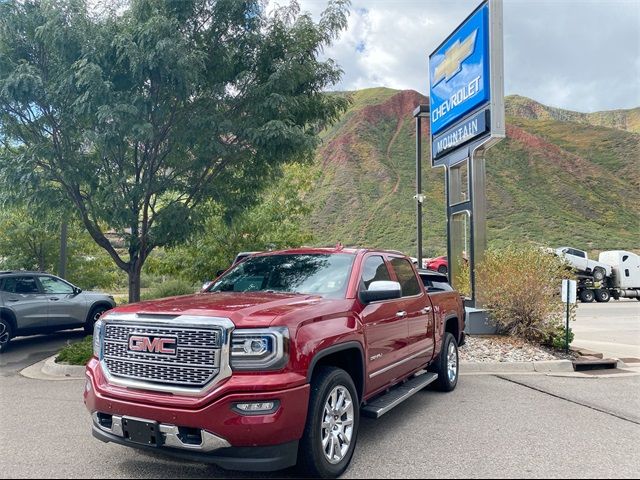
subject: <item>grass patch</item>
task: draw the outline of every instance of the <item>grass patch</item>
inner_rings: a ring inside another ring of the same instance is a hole
[[[72,365],[86,365],[91,358],[93,354],[92,336],[87,336],[81,341],[76,343],[70,344],[63,348],[55,359],[56,363],[66,363]]]

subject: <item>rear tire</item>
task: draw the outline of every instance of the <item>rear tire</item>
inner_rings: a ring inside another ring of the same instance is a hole
[[[298,467],[304,474],[321,478],[334,478],[340,476],[348,467],[352,458],[356,443],[359,424],[359,398],[353,381],[347,372],[335,367],[319,367],[312,378],[308,413],[304,432],[298,448]]]
[[[434,388],[443,392],[449,392],[454,390],[457,384],[459,373],[459,362],[458,347],[456,339],[451,333],[447,332],[444,338],[442,348],[437,360],[429,366],[428,371],[438,374],[438,378],[433,384]]]
[[[84,330],[87,335],[93,334],[94,326],[96,322],[109,308],[102,306],[95,306],[91,311],[85,323]]]
[[[580,293],[580,300],[585,303],[590,303],[594,301],[595,295],[594,291],[590,289],[582,289]]]
[[[599,289],[595,290],[595,299],[596,301],[601,303],[608,302],[611,298],[610,294],[607,290],[603,289]]]
[[[3,318],[0,318],[0,353],[5,352],[8,348],[13,335],[13,330],[11,325],[8,321]]]

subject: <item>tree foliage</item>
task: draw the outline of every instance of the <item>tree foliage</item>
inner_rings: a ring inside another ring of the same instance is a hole
[[[10,0],[0,4],[0,138],[5,145],[0,168],[13,185],[52,184],[70,200],[91,237],[129,277],[129,301],[139,300],[140,270],[154,247],[169,247],[184,242],[201,219],[198,207],[213,201],[228,219],[252,205],[267,182],[280,175],[283,164],[310,158],[317,143],[317,132],[325,123],[333,121],[347,107],[344,98],[321,93],[338,80],[342,71],[330,60],[319,60],[319,54],[346,25],[347,2],[341,0],[331,1],[317,24],[294,3],[270,10],[259,0],[133,0],[118,7],[82,0]],[[107,227],[126,237],[127,256],[116,250],[104,234]]]
[[[150,259],[149,271],[156,274],[179,276],[190,282],[212,280],[218,270],[227,268],[240,251],[262,251],[273,249],[293,248],[312,241],[312,237],[309,230],[304,226],[304,219],[310,212],[310,207],[304,200],[304,194],[310,189],[313,178],[308,177],[307,171],[300,163],[286,166],[283,178],[264,192],[255,206],[238,215],[230,222],[226,221],[222,210],[214,205],[210,205],[204,229],[195,234],[185,245],[159,252],[157,258]]]
[[[0,269],[33,270],[58,274],[60,247],[60,212],[55,210],[38,210],[28,206],[4,208],[0,211]],[[100,288],[109,288],[118,281],[118,271],[105,253],[94,243],[77,219],[69,218],[68,247],[69,258],[66,279],[83,289]]]

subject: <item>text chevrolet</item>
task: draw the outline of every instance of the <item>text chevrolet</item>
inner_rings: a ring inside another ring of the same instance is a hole
[[[211,463],[233,470],[278,470],[297,464],[304,472],[321,477],[336,477],[346,470],[354,452],[361,414],[377,418],[430,383],[442,391],[453,391],[458,381],[458,345],[464,338],[464,308],[460,295],[454,291],[427,292],[409,258],[396,252],[362,249],[306,249],[254,254],[219,277],[207,292],[129,305],[113,309],[97,322],[94,333],[94,357],[88,364],[84,400],[93,418],[93,435],[101,440],[139,448],[156,449],[186,459]]]

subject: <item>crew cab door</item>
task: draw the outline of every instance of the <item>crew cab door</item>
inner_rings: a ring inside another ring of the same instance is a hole
[[[407,357],[407,371],[412,371],[426,365],[433,355],[434,347],[434,315],[433,306],[430,298],[425,291],[422,282],[418,277],[413,265],[404,257],[390,257],[390,264],[393,272],[402,289],[401,306],[406,315],[408,332],[406,353]]]
[[[366,345],[367,381],[367,394],[372,393],[387,385],[405,372],[406,366],[402,361],[407,355],[407,343],[408,329],[407,316],[403,314],[404,302],[402,298],[396,299],[372,302],[364,306],[361,316],[364,327]],[[392,280],[387,264],[381,254],[369,254],[363,259],[359,289],[366,290],[373,281],[388,281]]]

